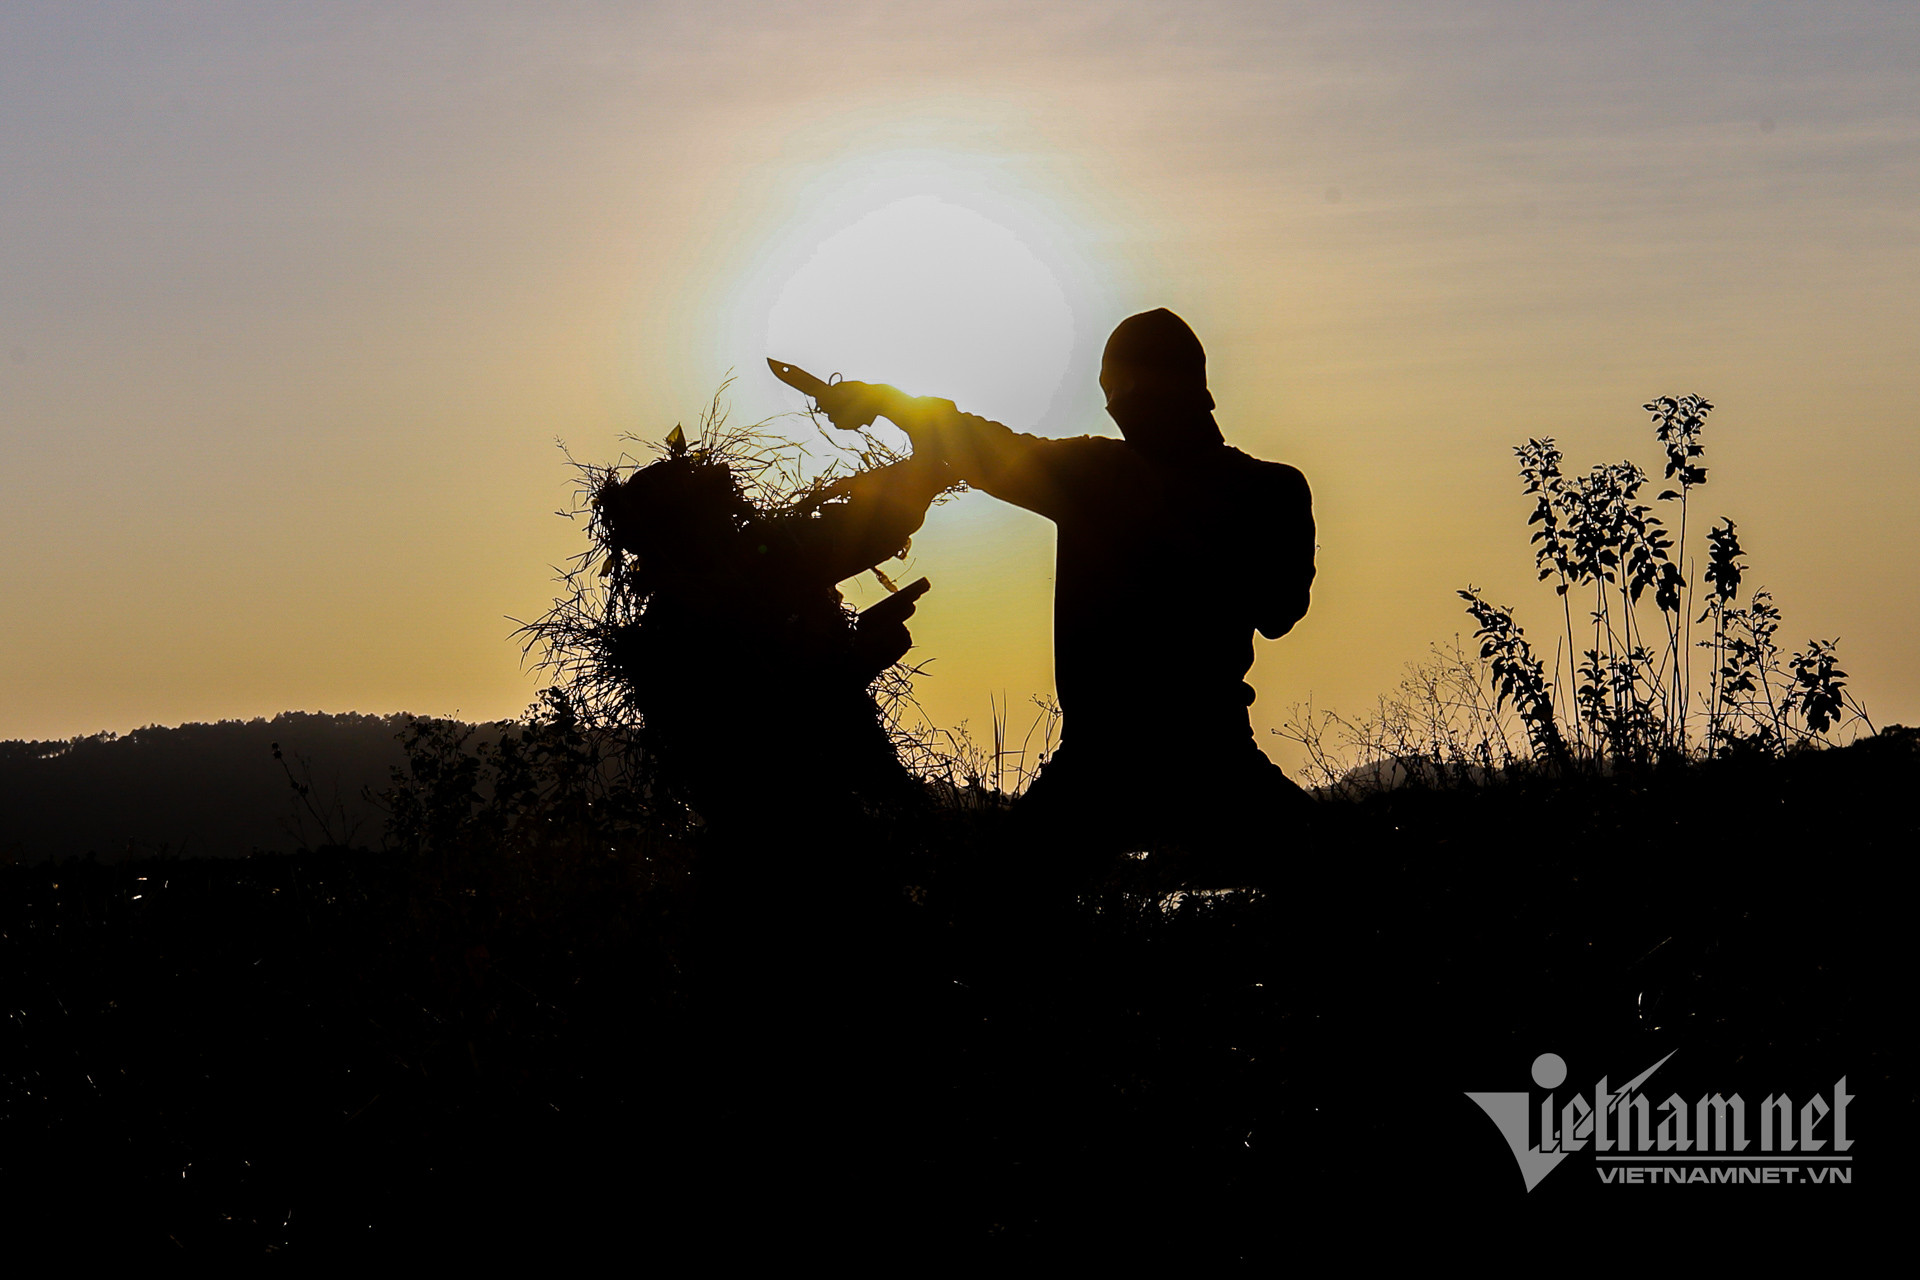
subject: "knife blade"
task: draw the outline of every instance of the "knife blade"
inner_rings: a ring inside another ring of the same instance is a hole
[[[769,358],[768,363],[774,375],[782,381],[817,400],[827,388],[827,383],[797,366]]]

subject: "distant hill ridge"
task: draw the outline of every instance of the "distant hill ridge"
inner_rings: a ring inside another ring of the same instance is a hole
[[[138,729],[124,735],[104,733],[64,741],[0,741],[0,861],[36,862],[55,857],[97,855],[102,861],[164,853],[198,857],[238,857],[256,851],[285,851],[327,843],[329,833],[300,807],[272,747],[277,741],[296,778],[311,782],[313,806],[328,818],[331,835],[356,844],[378,845],[385,816],[363,793],[379,793],[405,759],[399,737],[416,716],[285,712],[272,718]]]

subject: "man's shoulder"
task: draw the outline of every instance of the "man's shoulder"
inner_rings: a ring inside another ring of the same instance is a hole
[[[1223,465],[1246,483],[1269,491],[1305,494],[1308,490],[1308,483],[1303,473],[1292,465],[1255,458],[1232,446],[1222,446],[1225,457]]]
[[[1051,462],[1077,472],[1092,474],[1110,473],[1116,470],[1146,471],[1145,461],[1138,452],[1122,439],[1104,436],[1081,435],[1070,437],[1029,437],[1031,448]]]
[[[1119,456],[1133,454],[1133,450],[1123,439],[1109,436],[1081,435],[1069,437],[1043,438],[1046,443],[1063,448],[1095,455]]]

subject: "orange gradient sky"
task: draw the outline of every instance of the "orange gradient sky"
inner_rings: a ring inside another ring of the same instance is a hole
[[[800,408],[764,357],[936,394],[1040,434],[1110,433],[1095,381],[1103,337],[1127,313],[1168,305],[1200,333],[1228,441],[1301,468],[1314,486],[1322,552],[1313,609],[1291,637],[1260,647],[1254,724],[1265,734],[1299,700],[1359,713],[1433,643],[1470,629],[1454,590],[1475,583],[1551,647],[1559,611],[1533,575],[1511,445],[1551,433],[1573,467],[1658,456],[1640,404],[1693,391],[1715,401],[1698,515],[1738,521],[1755,583],[1773,590],[1791,643],[1831,636],[1877,723],[1920,721],[1914,549],[1920,542],[1920,10],[1908,5],[1164,4],[10,4],[0,11],[0,691],[0,738],[39,738],[302,709],[511,716],[538,688],[508,633],[552,600],[551,568],[582,549],[562,453],[600,462],[697,415],[731,368],[736,420]],[[906,570],[934,579],[914,626],[933,718],[985,727],[991,695],[1019,704],[1049,688],[1050,525],[977,493],[935,510]]]

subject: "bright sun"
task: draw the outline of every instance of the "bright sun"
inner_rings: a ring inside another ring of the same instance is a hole
[[[917,393],[944,395],[987,415],[1028,427],[1045,417],[1066,375],[1075,340],[1073,310],[1057,275],[1012,231],[980,213],[930,196],[894,200],[827,237],[778,292],[768,317],[766,347],[779,358],[865,380],[890,382]]]
[[[827,376],[891,383],[911,392],[951,398],[962,407],[1026,430],[1067,427],[1085,431],[1086,395],[1096,396],[1097,344],[1089,355],[1087,340],[1111,322],[1090,264],[1073,246],[1083,238],[1055,206],[976,166],[928,163],[924,155],[906,167],[868,169],[868,181],[817,184],[805,213],[784,222],[759,257],[742,309],[765,318],[763,334],[740,334],[770,356]]]

